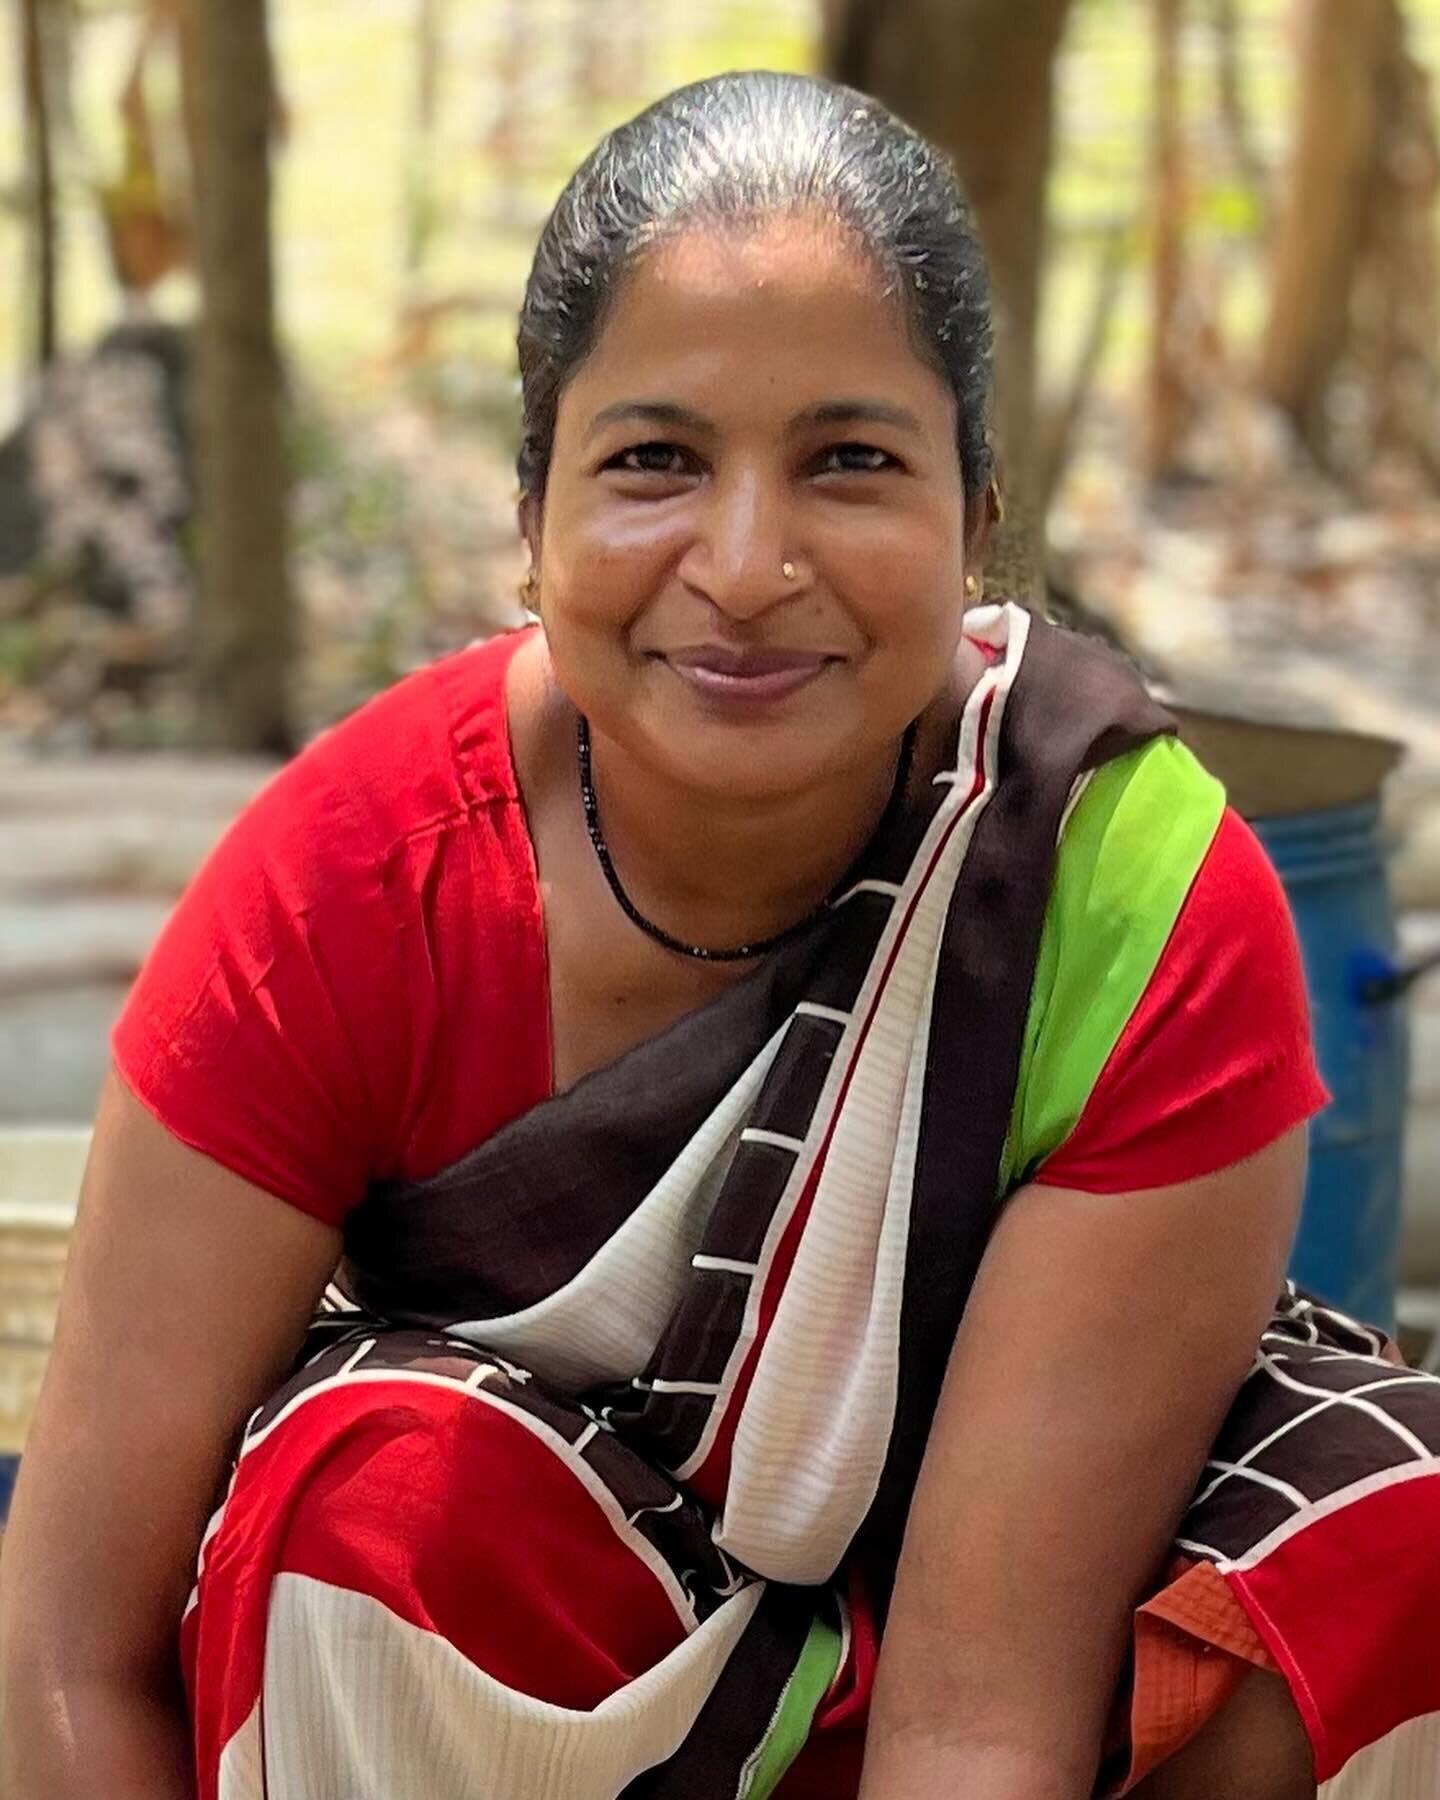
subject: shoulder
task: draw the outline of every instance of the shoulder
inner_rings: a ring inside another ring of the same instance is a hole
[[[271,780],[237,823],[232,849],[270,861],[287,852],[299,854],[301,878],[319,890],[355,875],[370,859],[382,861],[414,836],[435,831],[488,805],[516,801],[505,716],[504,679],[516,639],[507,636],[467,648],[411,673],[320,734]]]
[[[497,898],[508,891],[509,864],[515,860],[519,813],[505,727],[504,674],[513,645],[501,639],[445,658],[404,678],[316,737],[261,790],[228,829],[192,880],[151,953],[139,993],[177,996],[205,985],[209,967],[221,966],[232,989],[251,996],[319,967],[345,991],[401,967],[400,951],[411,938],[451,937],[463,910],[456,897],[493,863]]]
[[[1145,984],[1206,859],[1226,812],[1223,788],[1174,737],[1160,737],[1081,777],[1061,828],[1036,978],[1052,1001],[1102,989],[1108,999],[1106,1028],[1122,1017]]]
[[[1163,737],[1099,769],[1080,786],[1062,828],[1048,908],[1042,957],[1049,979],[1086,986],[1102,975],[1112,982],[1123,969],[1122,987],[1137,994],[1181,953],[1228,944],[1234,954],[1273,942],[1276,932],[1294,941],[1289,908],[1279,877],[1254,832],[1227,804],[1222,786],[1177,739]]]
[[[514,643],[502,641],[452,656],[407,677],[313,741],[247,806],[196,875],[150,953],[111,1035],[115,1062],[127,1085],[174,1134],[270,1191],[323,1217],[337,1219],[376,1170],[394,1166],[439,1086],[427,1061],[448,1029],[480,1012],[501,984],[486,985],[485,956],[499,962],[511,987],[538,982],[527,890],[511,877],[524,858],[523,820],[514,793],[504,712],[504,673]],[[477,906],[477,886],[493,873],[484,908]]]
[[[1303,974],[1289,906],[1278,878],[1254,834],[1224,803],[1223,791],[1178,742],[1165,739],[1098,771],[1077,799],[1061,842],[1036,976],[1006,1170],[1021,1177],[1043,1162],[1045,1181],[1112,1191],[1184,1179],[1249,1153],[1316,1110],[1325,1097],[1314,1068]]]
[[[266,955],[277,922],[355,916],[367,907],[380,916],[406,905],[415,874],[417,848],[457,827],[481,824],[498,809],[497,855],[512,849],[508,818],[518,804],[509,755],[503,680],[515,642],[506,637],[463,650],[409,674],[316,737],[272,777],[233,821],[192,881],[163,942],[172,953],[182,929],[219,938],[228,930],[256,941],[257,954]]]

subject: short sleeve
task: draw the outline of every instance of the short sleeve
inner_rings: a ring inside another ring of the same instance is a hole
[[[118,1074],[136,1096],[177,1138],[278,1197],[327,1222],[337,1223],[362,1194],[370,1172],[385,1155],[410,1052],[396,956],[397,901],[383,886],[384,841],[365,804],[365,755],[371,722],[321,738],[279,773],[239,817],[197,873],[150,952],[113,1030],[111,1048]]]
[[[1095,1192],[1123,1192],[1167,1185],[1199,1177],[1253,1154],[1324,1107],[1329,1097],[1316,1069],[1302,968],[1288,903],[1268,858],[1247,825],[1227,809],[1179,911],[1158,962],[1068,1136],[1040,1165],[1033,1178],[1046,1184]]]

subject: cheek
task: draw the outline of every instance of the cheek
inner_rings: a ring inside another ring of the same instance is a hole
[[[963,540],[943,521],[918,523],[890,520],[879,514],[857,519],[844,540],[832,543],[837,586],[850,597],[851,607],[864,613],[866,626],[877,638],[903,640],[908,643],[944,635],[953,619],[956,633],[963,602]]]
[[[661,518],[644,516],[643,509],[606,503],[595,499],[581,500],[561,492],[558,504],[547,518],[542,557],[542,577],[546,602],[578,623],[602,624],[626,619],[639,610],[675,556],[675,526]]]

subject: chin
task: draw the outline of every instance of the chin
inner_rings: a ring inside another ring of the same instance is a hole
[[[676,774],[690,787],[718,798],[749,798],[759,802],[792,795],[824,781],[836,772],[833,760],[816,756],[809,747],[797,747],[794,754],[777,754],[776,745],[753,742],[734,746],[726,753],[716,753],[712,745],[696,746],[692,752],[671,757]]]

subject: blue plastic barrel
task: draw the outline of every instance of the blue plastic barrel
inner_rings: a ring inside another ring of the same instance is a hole
[[[1300,1285],[1356,1317],[1388,1329],[1394,1323],[1396,1263],[1401,1223],[1403,1129],[1408,1077],[1408,1021],[1404,998],[1375,996],[1376,978],[1397,966],[1395,917],[1386,874],[1378,801],[1251,821],[1280,875],[1294,914],[1310,998],[1318,1061],[1334,1103],[1311,1124],[1309,1177],[1289,1273]]]

